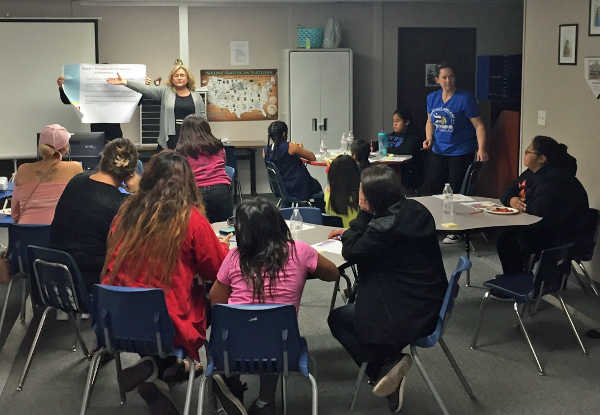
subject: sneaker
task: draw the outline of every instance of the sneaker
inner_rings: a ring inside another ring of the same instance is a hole
[[[456,234],[449,234],[442,240],[442,244],[454,244],[459,243],[462,241],[462,237],[460,235]]]
[[[135,364],[122,370],[119,376],[119,383],[125,392],[131,391],[144,382],[151,382],[157,377],[158,369],[156,364],[153,358],[148,356],[142,358]]]
[[[393,413],[397,413],[401,412],[403,405],[403,400],[404,390],[406,382],[407,376],[404,376],[401,381],[398,389],[387,397],[389,410]]]
[[[154,382],[143,382],[137,387],[137,391],[144,400],[148,406],[152,415],[179,415],[178,410],[170,399],[167,392],[158,387]]]
[[[276,414],[274,402],[270,402],[264,403],[262,402],[260,403],[264,405],[260,407],[257,404],[258,400],[255,400],[248,410],[248,415],[274,415]]]
[[[386,397],[397,391],[403,379],[407,374],[412,364],[412,357],[406,353],[400,360],[394,363],[386,365],[382,369],[383,376],[378,381],[371,391],[378,397]]]
[[[225,377],[219,374],[216,374],[212,376],[215,386],[214,390],[223,408],[228,415],[248,415],[246,410],[242,402],[233,392],[229,387]],[[236,376],[238,382],[243,385],[239,380]]]

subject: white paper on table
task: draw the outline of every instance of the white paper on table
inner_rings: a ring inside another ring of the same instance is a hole
[[[343,245],[341,241],[336,239],[327,239],[327,240],[319,242],[310,246],[314,248],[319,252],[328,252],[341,255],[342,253],[342,249]]]
[[[63,86],[65,93],[78,112],[82,123],[128,123],[137,107],[141,94],[121,85],[111,85],[105,81],[109,78],[117,77],[117,74],[129,81],[144,83],[146,74],[146,66],[138,64],[70,64],[63,67],[65,80]]]
[[[315,226],[304,223],[302,225],[301,231],[312,229],[315,227]],[[289,229],[290,227],[291,229],[291,221],[289,220],[287,220],[285,221]]]
[[[476,201],[472,202],[469,202],[461,203],[462,205],[475,209],[486,209],[496,207],[501,207],[504,205],[491,201]]]
[[[474,201],[474,199],[468,196],[467,196],[460,194],[453,194],[453,202],[470,202]],[[432,195],[435,197],[439,199],[444,199],[444,195],[443,194],[439,194],[437,195]]]

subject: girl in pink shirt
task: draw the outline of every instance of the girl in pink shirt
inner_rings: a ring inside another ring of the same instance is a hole
[[[256,198],[245,202],[236,209],[235,233],[238,247],[228,252],[220,268],[210,293],[211,304],[219,303],[240,304],[265,303],[278,304],[293,304],[298,309],[307,274],[325,281],[335,281],[340,277],[336,265],[322,256],[311,246],[301,241],[294,241],[284,220],[277,208],[264,198]],[[275,391],[277,380],[277,375],[261,375],[260,380],[260,392],[259,397],[248,410],[247,414],[274,414]],[[216,390],[221,402],[229,415],[246,415],[243,403],[228,390],[227,384],[231,384],[233,380],[214,375]]]
[[[180,130],[180,136],[175,150],[186,157],[192,170],[196,184],[201,192],[206,211],[206,216],[211,223],[224,221],[232,215],[233,209],[231,186],[231,181],[225,170],[225,152],[222,142],[213,136],[208,122],[200,116],[188,115],[184,120]]]

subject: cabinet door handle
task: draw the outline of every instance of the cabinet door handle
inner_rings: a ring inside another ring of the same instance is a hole
[[[327,131],[327,118],[323,118],[323,130],[326,131]]]
[[[312,121],[312,129],[313,131],[317,131],[317,118],[313,118]]]

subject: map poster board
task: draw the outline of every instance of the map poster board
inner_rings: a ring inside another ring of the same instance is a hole
[[[208,92],[207,116],[209,121],[240,121],[273,120],[278,119],[278,102],[277,69],[247,69],[245,70],[201,70],[201,87]]]

